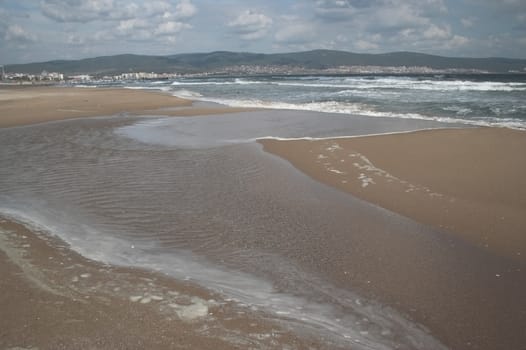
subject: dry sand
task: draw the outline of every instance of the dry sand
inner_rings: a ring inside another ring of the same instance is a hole
[[[6,127],[23,125],[74,118],[111,115],[119,113],[144,114],[175,116],[186,116],[225,113],[248,110],[237,108],[190,108],[193,102],[159,92],[150,92],[142,90],[118,89],[55,87],[47,87],[17,86],[17,87],[0,87],[0,127]]]
[[[315,179],[420,222],[434,226],[461,237],[483,249],[521,261],[526,261],[526,156],[526,132],[508,129],[488,128],[466,128],[423,131],[410,133],[339,139],[278,141],[274,140],[261,140],[265,150],[285,158],[296,167]]]

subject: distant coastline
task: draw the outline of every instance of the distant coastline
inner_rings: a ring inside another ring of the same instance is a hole
[[[221,51],[206,53],[196,53],[161,56],[139,55],[128,54],[72,60],[59,60],[22,64],[4,64],[5,78],[12,74],[36,75],[45,72],[47,76],[56,72],[65,76],[86,75],[101,77],[122,74],[136,74],[140,72],[147,74],[204,74],[208,75],[221,74],[366,74],[478,74],[500,73],[526,74],[526,59],[492,58],[472,58],[446,57],[410,52],[399,52],[380,54],[363,54],[331,50],[314,50],[304,52],[265,54]]]

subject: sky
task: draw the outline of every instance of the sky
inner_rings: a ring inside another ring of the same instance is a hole
[[[397,51],[411,51],[448,56],[471,57],[499,57],[526,58],[526,0],[206,0],[0,0],[0,64],[36,62],[57,59],[74,59],[128,53],[158,55],[215,51],[220,50],[267,53],[302,51],[314,49],[332,49],[363,53],[381,53]]]

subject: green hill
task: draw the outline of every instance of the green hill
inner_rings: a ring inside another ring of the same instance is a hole
[[[59,60],[25,64],[5,65],[6,71],[36,74],[44,70],[60,72],[68,75],[77,74],[85,74],[102,75],[141,71],[150,72],[199,72],[219,70],[224,68],[242,65],[277,66],[293,66],[308,69],[324,69],[342,66],[374,66],[389,67],[408,66],[427,67],[437,69],[474,69],[497,73],[516,71],[526,72],[526,59],[490,58],[466,58],[446,57],[408,52],[397,52],[381,54],[361,54],[331,50],[314,50],[304,52],[269,54],[263,54],[220,51],[208,53],[201,53],[181,54],[165,56],[155,56],[127,54],[92,58],[77,60]]]

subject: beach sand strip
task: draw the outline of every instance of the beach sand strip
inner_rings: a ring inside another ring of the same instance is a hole
[[[351,262],[350,273],[341,277],[366,297],[386,303],[428,327],[438,338],[454,348],[509,349],[524,343],[524,272],[525,239],[521,229],[525,227],[525,161],[521,154],[525,148],[525,132],[506,129],[475,128],[465,129],[422,131],[404,134],[318,140],[277,141],[261,140],[265,150],[284,158],[312,178],[392,211],[438,228],[438,240],[419,232],[410,232],[402,238],[389,234],[389,228],[379,223],[364,223],[363,232],[355,232],[357,247],[341,246],[347,232],[322,242],[331,246],[330,254],[341,254],[343,260]],[[0,348],[52,349],[59,348],[196,348],[202,349],[251,348],[335,348],[304,333],[299,339],[281,328],[263,314],[249,310],[185,281],[176,281],[159,273],[105,265],[85,259],[73,252],[62,242],[31,231],[7,219],[1,219],[0,229],[0,309],[5,317],[0,318]],[[0,91],[0,126],[13,126],[75,117],[110,115],[118,113],[172,115],[193,115],[191,103],[162,93],[131,90],[93,89],[29,88],[17,102]],[[104,103],[87,113],[74,112],[92,106],[94,95]],[[305,259],[320,260],[319,250],[302,252]],[[111,102],[120,94],[136,101],[122,104]],[[49,94],[57,93],[50,105],[40,91]],[[37,95],[28,97],[28,90]],[[229,112],[226,107],[217,113]]]
[[[315,179],[382,207],[418,221],[438,228],[468,241],[485,250],[521,261],[526,261],[526,158],[523,153],[526,148],[526,132],[500,128],[467,128],[430,130],[399,134],[318,140],[291,140],[287,141],[268,139],[260,140],[265,150],[286,159],[293,165]]]
[[[189,281],[177,281],[162,274],[143,270],[108,265],[86,259],[69,249],[65,243],[46,234],[30,230],[24,226],[5,218],[0,218],[0,311],[0,348],[5,349],[229,349],[263,348],[268,349],[323,347],[316,339],[299,338],[268,319],[265,315],[240,306],[198,286]]]
[[[109,116],[124,113],[136,115],[192,116],[230,113],[250,110],[245,108],[211,107],[192,107],[193,101],[179,98],[163,92],[114,88],[91,88],[55,87],[0,87],[0,127],[11,127],[67,119],[100,116]]]

